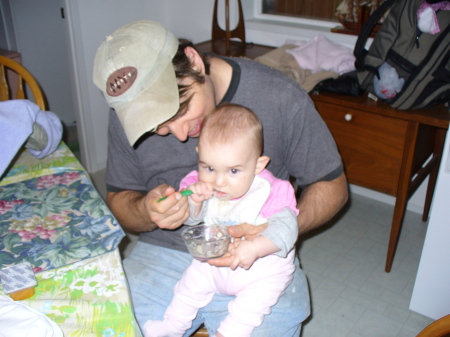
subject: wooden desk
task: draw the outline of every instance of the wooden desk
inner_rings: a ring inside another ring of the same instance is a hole
[[[336,142],[343,160],[347,177],[350,183],[368,188],[391,195],[396,197],[385,269],[388,273],[391,269],[397,245],[408,200],[428,175],[429,177],[423,216],[423,221],[427,220],[437,177],[445,136],[449,126],[450,116],[448,109],[443,106],[431,109],[412,110],[404,111],[394,109],[381,102],[375,102],[364,95],[359,97],[339,95],[328,93],[312,94],[312,98],[318,111],[328,126]]]
[[[231,41],[230,56],[244,56],[253,59],[266,53],[274,49],[274,47],[250,43],[246,43],[244,48],[241,42]],[[195,45],[198,51],[202,53],[208,53],[213,52],[219,55],[226,56],[225,44],[217,40],[213,47],[211,40],[202,42]]]

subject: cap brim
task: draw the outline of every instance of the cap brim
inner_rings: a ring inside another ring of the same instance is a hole
[[[139,96],[122,107],[114,107],[123,127],[130,145],[132,145],[145,133],[153,130],[159,125],[173,117],[177,112],[179,108],[179,95],[174,68],[171,61],[161,73],[158,79],[153,79],[153,83],[149,88],[142,92]]]

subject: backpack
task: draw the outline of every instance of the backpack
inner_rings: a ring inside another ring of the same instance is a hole
[[[419,31],[417,21],[417,11],[424,0],[386,0],[376,9],[363,26],[357,40],[354,50],[356,74],[361,89],[375,94],[391,106],[401,110],[425,108],[450,101],[450,10],[439,10],[435,12],[439,23],[440,32],[433,34]],[[387,14],[368,51],[365,48],[367,40],[374,26],[389,9]],[[396,83],[399,89],[392,92],[380,90],[384,78],[387,87],[395,88]],[[430,4],[437,1],[427,0]]]

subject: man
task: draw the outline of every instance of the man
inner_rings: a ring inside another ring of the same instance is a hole
[[[118,220],[126,230],[142,233],[130,257],[124,260],[124,268],[129,282],[137,320],[141,325],[149,319],[160,320],[172,297],[172,289],[192,259],[180,237],[183,223],[189,215],[188,201],[177,191],[180,179],[197,166],[195,149],[203,118],[218,105],[224,102],[240,104],[254,111],[262,121],[264,133],[264,154],[272,158],[267,168],[279,179],[295,178],[302,191],[298,204],[299,213],[298,218],[299,232],[303,233],[328,221],[344,205],[348,196],[347,185],[342,163],[332,136],[316,111],[307,93],[281,72],[244,58],[205,57],[199,54],[189,41],[179,41],[160,24],[150,21],[136,21],[121,27],[104,40],[97,53],[94,68],[94,83],[102,90],[109,105],[115,110],[110,112],[108,156],[106,180],[108,192],[107,203]],[[297,268],[292,282],[266,319],[254,332],[253,336],[299,336],[302,322],[309,316],[310,308],[306,278],[301,269]],[[226,313],[230,296],[216,295],[208,306],[200,310],[192,327],[184,336],[189,336],[203,321],[212,336]],[[263,228],[244,224],[229,228],[230,233],[236,237],[258,235]],[[226,257],[208,262],[216,266],[228,266],[232,257]],[[157,201],[163,196],[168,196],[164,201]]]

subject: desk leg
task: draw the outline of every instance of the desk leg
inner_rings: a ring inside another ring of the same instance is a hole
[[[385,268],[385,272],[390,272],[397,247],[398,241],[402,226],[404,215],[409,197],[409,186],[411,181],[413,161],[417,138],[419,124],[415,122],[409,122],[404,142],[405,145],[403,154],[402,163],[397,191],[392,224]]]
[[[435,164],[430,173],[429,178],[426,195],[423,214],[422,219],[424,222],[427,221],[436,183],[440,165],[445,138],[447,130],[445,129],[436,129],[435,141],[434,146],[433,157],[436,156],[437,160]]]

